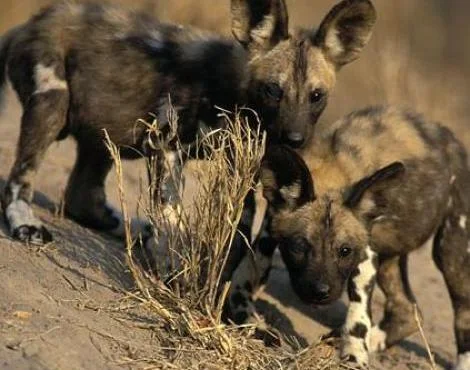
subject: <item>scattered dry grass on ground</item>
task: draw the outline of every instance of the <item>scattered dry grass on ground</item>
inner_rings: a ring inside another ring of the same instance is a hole
[[[256,324],[235,327],[221,322],[222,304],[229,286],[220,280],[228,256],[230,243],[234,238],[240,218],[244,199],[249,190],[253,188],[255,177],[264,149],[264,137],[259,131],[247,129],[246,123],[240,114],[232,115],[226,112],[220,112],[227,123],[227,127],[208,133],[197,145],[208,159],[200,173],[201,182],[197,193],[189,207],[178,198],[173,206],[178,218],[169,223],[164,208],[160,202],[149,201],[140,203],[147,218],[154,228],[156,237],[163,235],[168,242],[166,259],[171,275],[169,284],[141,269],[134,257],[137,246],[132,238],[122,178],[122,166],[118,148],[108,139],[108,146],[115,162],[122,210],[126,224],[127,260],[139,290],[129,294],[130,298],[157,315],[153,328],[161,346],[156,346],[154,357],[128,360],[144,362],[156,368],[239,369],[337,369],[334,348],[326,343],[319,343],[303,349],[293,341],[286,337],[281,347],[266,347],[263,342],[254,338]],[[149,137],[159,138],[158,122],[147,123]],[[172,182],[180,191],[183,184],[178,173],[172,175]],[[158,176],[154,171],[154,159],[150,158],[148,163],[152,176]],[[162,149],[166,144],[159,142],[156,147]],[[156,251],[157,256],[162,259],[162,251]],[[148,193],[156,191],[150,187]]]

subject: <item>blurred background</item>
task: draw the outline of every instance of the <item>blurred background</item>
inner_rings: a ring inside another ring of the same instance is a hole
[[[386,103],[406,105],[424,113],[429,118],[442,121],[456,130],[465,142],[470,145],[470,103],[470,2],[466,0],[375,0],[379,18],[372,40],[359,61],[345,67],[338,77],[338,85],[323,119],[331,120],[356,108],[369,104]],[[229,0],[113,0],[128,7],[141,8],[165,20],[191,24],[230,36]],[[291,27],[315,27],[334,4],[336,0],[287,0],[290,13]],[[0,5],[0,34],[12,26],[26,20],[43,6],[49,4],[51,0],[1,0]]]

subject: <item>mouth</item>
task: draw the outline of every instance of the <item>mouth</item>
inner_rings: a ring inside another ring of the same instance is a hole
[[[306,141],[303,135],[299,133],[291,133],[290,135],[282,134],[272,128],[266,128],[267,136],[270,144],[282,145],[286,145],[293,149],[300,149],[305,145]]]
[[[299,295],[298,296],[303,303],[313,308],[317,308],[328,305],[336,301],[337,299],[336,297],[330,296],[327,298],[306,297],[303,297]]]
[[[304,142],[304,140],[303,139],[297,140],[293,140],[289,138],[285,138],[287,139],[282,140],[284,144],[294,149],[299,149],[303,146]]]

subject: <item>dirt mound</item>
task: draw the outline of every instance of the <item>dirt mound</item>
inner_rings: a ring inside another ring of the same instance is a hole
[[[7,235],[4,223],[0,223],[0,369],[70,369],[209,368],[203,356],[205,350],[190,352],[175,351],[168,347],[167,328],[161,328],[158,319],[145,304],[140,304],[126,293],[133,289],[133,282],[124,261],[124,247],[119,241],[83,228],[59,216],[61,194],[74,159],[73,143],[66,141],[51,150],[37,178],[36,211],[56,237],[56,242],[45,248],[33,248],[11,241]],[[319,337],[341,323],[345,314],[345,305],[340,302],[320,310],[302,305],[292,292],[285,269],[278,258],[265,293],[258,300],[258,308],[274,326],[303,345],[317,342]],[[431,261],[428,248],[413,255],[410,264],[411,279],[425,322],[424,327],[439,368],[448,368],[455,358],[455,348],[452,330],[452,310],[442,279]],[[374,357],[373,366],[377,369],[413,369],[428,368],[426,350],[419,335],[415,335],[394,348]],[[0,116],[0,184],[4,185],[13,157],[18,133],[20,109],[17,102],[10,93],[5,112]],[[127,189],[136,189],[128,198],[136,200],[141,176],[145,174],[143,166],[133,162],[124,168]],[[110,176],[109,188],[112,202],[117,203],[114,179]],[[309,365],[302,361],[301,369],[319,365],[317,356]],[[379,295],[375,301],[376,314],[382,307],[382,299]],[[250,342],[246,349],[261,348]],[[270,349],[268,353],[276,354],[276,349]]]

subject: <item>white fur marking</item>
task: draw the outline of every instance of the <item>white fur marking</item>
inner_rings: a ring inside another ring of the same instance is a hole
[[[371,331],[370,344],[370,352],[374,352],[381,351],[385,350],[386,346],[386,339],[387,335],[385,331],[381,330],[376,324],[372,329]]]
[[[459,354],[458,359],[457,365],[454,368],[454,370],[470,370],[470,352],[466,352],[462,354]]]
[[[356,358],[357,362],[354,362],[361,368],[366,368],[368,364],[368,354],[365,350],[363,343],[364,339],[351,336],[348,338],[347,351],[347,355],[352,355]],[[343,356],[345,354],[343,348]]]
[[[451,185],[455,182],[456,178],[455,174],[454,176],[453,174],[450,179],[449,184]]]
[[[350,302],[346,319],[343,329],[343,341],[342,356],[347,357],[351,355],[355,356],[360,366],[366,366],[368,362],[368,354],[364,346],[364,342],[370,349],[371,326],[371,319],[368,314],[368,296],[366,289],[368,285],[374,277],[376,273],[376,269],[373,262],[375,254],[368,245],[366,251],[367,259],[360,263],[358,267],[360,273],[353,278],[356,288],[356,292],[360,298],[360,302]],[[367,331],[365,339],[355,337],[350,334],[357,324],[361,324],[366,325]]]
[[[7,206],[6,211],[6,217],[8,221],[10,228],[12,232],[16,229],[22,226],[35,226],[39,228],[41,225],[40,221],[33,215],[33,212],[29,204],[25,201],[21,199],[16,199]]]
[[[54,66],[48,67],[40,63],[35,66],[35,77],[36,89],[33,94],[37,94],[44,93],[51,90],[67,90],[67,82],[61,79],[56,76]]]
[[[10,189],[12,193],[12,201],[16,201],[18,199],[19,193],[22,187],[21,185],[13,182],[10,185]]]
[[[146,250],[154,255],[157,266],[156,266],[158,273],[163,280],[165,280],[173,275],[176,270],[180,270],[181,266],[180,260],[181,258],[179,251],[171,248],[171,238],[173,238],[177,235],[181,235],[184,231],[184,224],[182,221],[182,214],[183,210],[179,204],[165,204],[158,216],[158,225],[155,224],[154,237],[149,239],[147,242]]]
[[[467,217],[468,216],[461,214],[463,215],[460,215],[459,221],[459,225],[461,229],[465,230],[466,229]]]

